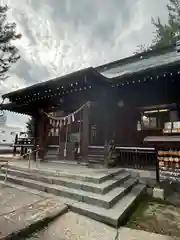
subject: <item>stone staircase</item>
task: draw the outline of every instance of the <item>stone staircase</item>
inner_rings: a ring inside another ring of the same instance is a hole
[[[104,147],[90,146],[89,145],[88,152],[88,159],[89,163],[98,163],[103,165],[104,163]]]
[[[104,147],[100,146],[89,146],[88,151],[88,162],[94,164],[99,164],[104,165],[104,158],[105,152]],[[112,159],[111,160],[110,165],[114,163],[116,159],[116,155],[115,151],[112,155]]]
[[[31,170],[29,171],[16,166],[16,168],[11,166],[8,171],[8,175],[6,185],[13,187],[22,189],[26,191],[32,191],[36,190],[38,194],[44,192],[48,194],[60,196],[61,198],[69,207],[73,211],[86,216],[113,226],[115,227],[122,222],[127,215],[135,201],[145,192],[146,186],[139,183],[137,179],[132,178],[128,172],[120,169],[115,169],[103,170],[98,173],[90,175],[75,174],[54,172],[47,172],[40,170]],[[3,184],[5,175],[5,169],[2,169],[2,173],[0,175],[0,183]]]
[[[58,159],[57,154],[57,147],[55,148],[56,147],[52,148],[48,148],[48,150],[46,154],[44,159],[50,161],[56,161]],[[64,159],[63,154],[62,157],[61,155],[62,159]]]
[[[92,167],[95,166],[99,165],[103,166],[104,164],[104,147],[100,146],[89,146],[88,151],[88,162]],[[60,154],[57,154],[57,147],[51,147],[50,149],[49,147],[45,157],[45,160],[51,161],[64,160],[64,154],[62,150]],[[114,153],[111,160],[110,165],[114,163],[116,158],[116,157],[115,153]],[[80,156],[79,157],[79,158],[74,161],[78,161],[82,162],[82,160]],[[70,158],[71,160],[74,158]],[[66,161],[68,161],[67,159]],[[62,148],[63,150],[63,147]]]

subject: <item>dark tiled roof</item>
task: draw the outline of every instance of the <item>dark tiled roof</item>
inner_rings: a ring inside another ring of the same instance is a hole
[[[168,66],[172,66],[180,64],[180,53],[176,52],[175,46],[169,46],[171,47],[146,52],[135,55],[116,61],[94,68],[91,67],[74,72],[61,77],[58,77],[54,79],[33,85],[32,86],[5,94],[1,97],[6,98],[14,98],[20,95],[25,95],[30,92],[37,91],[41,91],[46,88],[53,88],[53,86],[57,87],[58,84],[71,84],[87,76],[96,84],[108,84],[112,82],[116,79],[123,79],[127,76],[134,75],[138,73],[142,73],[148,70],[156,69]]]
[[[124,76],[130,75],[138,73],[156,68],[163,67],[161,66],[180,64],[180,53],[177,53],[177,52],[174,46],[167,49],[164,49],[158,52],[159,51],[154,51],[142,54],[140,54],[114,62],[96,68],[96,70],[100,72],[104,77],[109,78],[112,80],[119,77],[121,78]]]

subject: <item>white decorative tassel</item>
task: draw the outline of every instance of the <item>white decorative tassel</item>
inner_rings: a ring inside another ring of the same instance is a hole
[[[61,129],[63,124],[61,119],[59,122],[59,128]]]
[[[66,126],[66,118],[64,118],[64,124],[62,125]]]
[[[58,136],[59,132],[59,130],[60,129],[56,128],[56,136]]]
[[[54,120],[52,118],[52,125],[54,128]]]
[[[54,128],[52,128],[51,130],[51,134],[53,137],[54,133]]]
[[[74,114],[70,115],[72,116],[72,122],[75,122],[75,118]]]
[[[67,155],[67,151],[65,147],[64,152],[64,157],[68,156]]]
[[[72,124],[71,123],[71,115],[69,115],[67,121],[68,119],[68,125]]]
[[[53,127],[56,128],[56,122],[57,124],[56,120],[54,120]]]

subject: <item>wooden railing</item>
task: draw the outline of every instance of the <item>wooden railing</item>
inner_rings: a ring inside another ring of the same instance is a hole
[[[36,154],[36,168],[37,168],[39,164],[38,163],[40,162],[38,158],[38,153],[39,149],[35,149],[37,150],[30,151],[21,156],[23,158],[28,157],[28,167],[30,170],[31,166],[31,158],[32,154]]]
[[[123,167],[141,169],[151,169],[155,170],[156,168],[156,153],[155,148],[137,147],[126,147],[116,146],[114,150],[113,151],[113,155],[114,163],[116,166]],[[89,146],[89,150],[96,155],[101,154],[103,158],[104,156],[104,146]],[[116,157],[116,161],[115,159]]]
[[[116,147],[116,151],[118,156],[117,159],[117,163],[119,166],[132,168],[145,169],[151,169],[155,170],[156,168],[156,153],[155,148],[131,147]]]
[[[8,169],[9,165],[8,162],[9,164],[8,160],[0,160],[0,169],[5,167],[6,168],[5,173],[5,177],[4,181],[6,184],[7,179]]]

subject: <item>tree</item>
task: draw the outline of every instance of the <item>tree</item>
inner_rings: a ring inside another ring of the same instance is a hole
[[[17,34],[16,31],[16,24],[14,23],[9,23],[5,20],[7,20],[7,15],[8,7],[6,6],[0,6],[0,80],[5,80],[7,77],[7,73],[12,64],[13,64],[20,58],[17,47],[13,45],[12,46],[12,41],[21,38],[21,34]]]
[[[33,118],[29,118],[28,122],[26,124],[27,132],[29,137],[33,137],[34,127],[34,122]]]
[[[152,23],[156,28],[154,43],[156,46],[157,47],[162,47],[170,45],[174,43],[178,40],[180,40],[180,1],[178,0],[169,0],[169,3],[167,4],[168,16],[168,21],[166,24],[162,24],[162,23],[159,17],[156,19],[152,18]]]
[[[156,28],[155,32],[155,36],[152,42],[153,43],[148,46],[144,45],[141,45],[137,47],[137,51],[135,53],[143,52],[147,51],[151,49],[157,49],[165,47],[175,43],[178,40],[180,40],[180,0],[169,0],[169,2],[166,7],[167,7],[168,13],[168,22],[165,24],[162,23],[160,18],[152,18],[152,23],[155,27]]]

